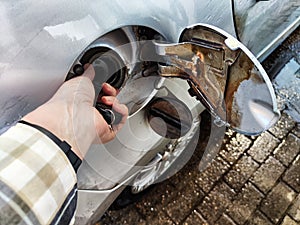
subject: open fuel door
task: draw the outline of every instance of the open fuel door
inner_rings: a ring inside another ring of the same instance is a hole
[[[180,43],[172,44],[154,42],[155,53],[161,58],[162,63],[159,64],[159,70],[160,76],[167,77],[178,77],[187,80],[191,88],[188,93],[197,98],[211,113],[219,123],[229,126],[239,132],[249,135],[256,135],[270,128],[278,119],[280,115],[277,107],[275,94],[271,83],[265,71],[259,62],[251,52],[241,43],[234,37],[222,30],[216,27],[204,24],[200,24],[188,28],[184,30],[181,36]]]

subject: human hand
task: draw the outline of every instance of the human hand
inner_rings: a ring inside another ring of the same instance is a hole
[[[123,115],[122,121],[111,129],[101,115],[93,105],[95,97],[95,92],[94,87],[91,81],[94,77],[95,73],[93,67],[89,66],[83,76],[72,79],[64,83],[58,90],[50,100],[25,116],[22,120],[38,125],[50,131],[62,140],[64,140],[72,146],[72,150],[82,159],[92,143],[106,143],[112,140],[125,123],[128,114],[128,110],[126,106],[118,102],[116,98],[117,90],[108,84],[103,84],[102,90],[105,95],[101,99],[102,102],[107,105],[112,107],[115,111]]]

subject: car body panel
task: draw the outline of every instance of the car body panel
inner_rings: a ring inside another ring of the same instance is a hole
[[[270,52],[274,50],[300,23],[300,2],[297,0],[265,1],[247,0],[249,1],[233,0],[237,34],[241,42],[245,44],[252,52],[252,53],[258,57],[260,61],[264,60]]]

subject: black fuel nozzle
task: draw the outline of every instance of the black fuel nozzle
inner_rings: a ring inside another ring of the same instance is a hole
[[[97,102],[95,106],[95,107],[103,117],[105,121],[106,121],[108,125],[115,125],[120,123],[122,119],[122,115],[120,113],[116,112],[112,109],[113,108],[102,103]]]

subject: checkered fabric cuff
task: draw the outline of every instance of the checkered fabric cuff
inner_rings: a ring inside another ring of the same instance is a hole
[[[51,132],[46,129],[42,127],[22,120],[18,122],[32,127],[38,130],[44,134],[58,145],[65,154],[74,168],[74,169],[76,173],[78,169],[82,162],[82,160],[71,150],[71,146],[65,141],[62,141],[56,136]]]
[[[75,210],[77,190],[76,186],[77,180],[75,171],[64,153],[53,141],[36,129],[24,124],[19,123],[0,136],[0,209],[1,219],[0,224],[36,224],[50,224],[61,219],[65,212],[69,210],[73,213],[70,217],[70,221]]]

